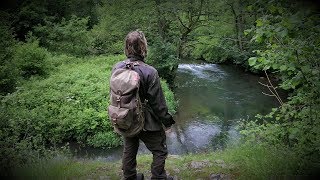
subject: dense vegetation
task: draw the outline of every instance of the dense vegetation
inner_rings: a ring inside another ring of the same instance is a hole
[[[258,44],[254,51],[255,55],[248,60],[251,67],[265,71],[266,73],[278,75],[281,81],[278,87],[288,91],[290,97],[286,100],[282,100],[277,93],[277,88],[270,82],[264,85],[270,89],[270,95],[278,99],[280,107],[272,110],[270,114],[264,117],[258,116],[258,119],[263,119],[264,123],[253,123],[246,125],[246,129],[244,133],[251,140],[270,144],[276,146],[286,146],[308,161],[307,167],[311,164],[315,165],[319,163],[320,155],[320,143],[319,139],[320,135],[319,113],[320,105],[320,68],[319,59],[320,55],[319,50],[320,34],[319,23],[320,18],[319,13],[317,13],[304,4],[293,4],[289,5],[282,1],[277,3],[268,4],[267,8],[256,11],[262,14],[256,21],[256,26],[246,31],[248,33],[252,33],[252,41]]]
[[[139,29],[144,31],[148,39],[149,51],[147,61],[158,69],[160,76],[164,79],[163,84],[172,113],[177,105],[165,81],[174,86],[174,78],[179,60],[197,59],[215,63],[233,63],[253,72],[280,80],[277,86],[270,81],[264,85],[270,89],[270,96],[274,96],[279,102],[279,108],[272,109],[267,116],[258,115],[255,121],[240,123],[244,141],[248,143],[257,143],[263,146],[284,147],[300,159],[300,165],[296,167],[306,173],[306,169],[317,168],[320,156],[320,124],[318,119],[320,115],[320,70],[319,65],[320,21],[318,5],[309,1],[235,0],[194,0],[166,1],[155,0],[151,1],[111,0],[66,0],[60,1],[25,0],[2,2],[0,14],[1,21],[0,28],[0,83],[1,105],[0,121],[1,169],[6,171],[13,166],[35,160],[44,155],[48,156],[55,151],[48,151],[48,147],[55,147],[66,141],[74,141],[96,147],[113,147],[121,144],[120,137],[113,133],[105,110],[108,103],[108,79],[110,75],[110,69],[115,62],[123,59],[123,39],[129,31]],[[280,88],[288,92],[288,99],[281,99],[277,93]]]

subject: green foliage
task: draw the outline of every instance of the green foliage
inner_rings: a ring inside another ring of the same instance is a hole
[[[0,39],[0,86],[1,95],[0,120],[1,171],[8,172],[11,167],[33,161],[48,153],[46,146],[72,140],[96,147],[113,147],[121,144],[121,139],[113,131],[107,116],[106,109],[108,102],[108,81],[112,64],[126,57],[119,56],[76,58],[90,55],[107,54],[123,54],[123,39],[128,32],[137,29],[145,32],[150,47],[147,62],[156,67],[161,77],[172,85],[178,63],[177,54],[182,55],[189,59],[194,58],[218,63],[228,61],[247,67],[249,65],[259,71],[265,70],[281,79],[280,87],[290,92],[288,100],[280,107],[272,110],[267,116],[257,115],[257,121],[243,124],[242,132],[246,141],[259,143],[263,145],[242,147],[234,151],[230,161],[240,167],[234,171],[237,178],[240,171],[240,177],[253,178],[268,177],[271,173],[289,175],[296,170],[297,159],[301,157],[311,163],[319,163],[320,139],[319,106],[320,102],[319,61],[319,17],[315,10],[297,2],[285,0],[277,1],[254,0],[210,1],[181,1],[177,2],[161,1],[140,2],[125,0],[120,3],[116,1],[75,0],[53,1],[27,0],[22,2],[9,14],[1,12]],[[161,82],[171,114],[175,112],[176,100],[163,79]],[[198,172],[181,171],[185,178],[196,177]],[[38,40],[29,40],[27,35],[30,30]],[[188,157],[178,162],[180,166],[192,157]],[[284,145],[295,152],[280,149]],[[26,42],[16,43],[15,37]],[[51,56],[50,53],[58,53],[60,56]],[[300,160],[302,166],[308,164]],[[209,157],[200,155],[196,158]]]
[[[32,78],[19,87],[19,90],[11,94],[2,97],[1,102],[0,117],[1,127],[0,136],[2,169],[25,163],[41,155],[46,152],[45,146],[50,146],[59,144],[68,141],[75,140],[79,143],[97,147],[107,148],[119,146],[122,142],[120,136],[115,133],[107,115],[107,107],[109,103],[109,81],[112,67],[116,62],[121,61],[126,57],[122,56],[106,56],[86,58],[79,58],[64,56],[51,56],[50,61],[55,61],[56,68],[50,72],[46,79],[40,78]],[[169,89],[166,83],[162,81],[162,85],[171,113],[175,113],[176,103],[172,93]],[[29,48],[35,44],[24,44]]]
[[[164,93],[164,94],[168,108],[169,113],[174,114],[176,113],[176,110],[178,106],[178,102],[175,100],[174,93],[170,90],[168,85],[165,80],[161,80],[161,86]]]
[[[51,158],[61,152],[59,149],[49,148],[45,145],[46,141],[43,137],[43,135],[34,133],[33,132],[35,129],[32,123],[38,123],[31,121],[35,119],[22,119],[26,117],[33,118],[34,114],[30,115],[30,112],[24,110],[22,111],[13,104],[9,107],[5,105],[6,103],[4,98],[1,102],[0,113],[0,151],[0,157],[1,161],[0,166],[0,174],[3,176],[12,176],[12,170],[25,164],[35,163],[41,159]],[[7,95],[6,98],[11,98],[12,95]],[[14,116],[15,113],[18,116]]]
[[[69,20],[62,18],[61,22],[57,23],[52,22],[47,19],[44,24],[45,25],[40,25],[34,28],[34,33],[39,39],[41,45],[47,47],[51,51],[61,53],[69,54],[78,56],[82,56],[90,54],[90,41],[89,37],[88,24],[89,18],[79,18],[73,15]]]
[[[88,138],[88,144],[94,147],[103,147],[101,148],[110,147],[116,147],[122,144],[122,143],[121,139],[120,141],[118,135],[116,134],[112,131],[107,131],[109,132],[99,132],[95,134],[91,137]]]
[[[266,14],[256,20],[256,27],[246,32],[254,34],[251,40],[261,44],[260,48],[255,50],[256,56],[249,59],[249,64],[255,68],[278,74],[282,80],[280,87],[291,92],[287,102],[280,107],[274,110],[268,115],[264,117],[260,116],[258,117],[264,120],[263,124],[257,123],[253,123],[249,124],[243,133],[251,140],[257,140],[275,145],[281,144],[292,148],[301,155],[314,161],[320,157],[320,146],[318,138],[320,135],[320,125],[318,120],[320,115],[319,108],[320,100],[319,59],[320,55],[319,38],[320,34],[319,27],[319,16],[313,13],[312,9],[296,9],[300,4],[291,4],[289,8],[280,3],[277,6],[269,4],[265,10]]]
[[[43,23],[45,15],[46,15],[47,11],[46,5],[46,1],[36,0],[27,0],[22,2],[21,2],[19,8],[18,6],[17,10],[13,24],[14,30],[17,34],[17,37],[21,40],[25,40],[25,38],[29,31],[31,31],[33,27],[39,24]],[[41,17],[43,18],[38,18]]]
[[[112,64],[117,61],[123,58],[123,56],[106,58],[102,57],[89,61],[83,59],[79,59],[75,62],[66,64],[60,66],[46,79],[31,79],[21,87],[17,91],[2,98],[1,103],[1,152],[2,165],[6,167],[12,165],[22,164],[26,161],[34,158],[27,153],[33,154],[34,151],[42,151],[45,145],[52,144],[54,145],[61,142],[74,139],[86,143],[87,139],[99,133],[111,131],[112,128],[108,120],[106,110],[108,99],[108,79]],[[103,139],[107,142],[110,139]],[[43,153],[39,152],[37,154],[41,155]],[[102,145],[110,144],[109,142]]]
[[[17,83],[17,71],[13,69],[13,68],[8,65],[5,64],[0,66],[0,94],[2,95],[6,95],[4,94],[10,93],[14,91]]]
[[[163,78],[170,84],[172,84],[175,76],[176,70],[178,66],[178,59],[177,59],[174,46],[170,43],[168,42],[164,42],[159,39],[158,39],[153,42],[152,47],[148,48],[150,49],[148,53],[147,62],[151,64],[158,70],[159,76]]]
[[[24,127],[20,129],[25,131],[31,128],[33,131],[27,134],[42,135],[45,140],[53,144],[61,142],[65,140],[74,138],[81,142],[85,142],[88,137],[100,132],[111,130],[110,124],[107,120],[107,114],[105,110],[107,106],[108,84],[108,79],[111,69],[113,63],[123,58],[122,56],[119,57],[111,57],[106,59],[102,57],[91,60],[77,59],[78,62],[66,64],[60,67],[46,79],[42,80],[35,80],[25,84],[22,89],[11,96],[7,96],[3,101],[5,106],[20,113],[10,114],[10,110],[8,115],[14,119],[18,123],[22,120],[27,121],[23,124],[17,124],[23,126],[30,126],[27,128]]]
[[[47,60],[49,54],[46,50],[46,49],[39,47],[38,42],[39,41],[32,41],[34,42],[21,43],[17,45],[14,51],[13,60],[12,64],[13,63],[18,70],[20,75],[23,77],[28,78],[32,76],[33,75],[46,75],[49,67]]]
[[[25,40],[26,35],[36,26],[41,25],[46,25],[45,19],[48,18],[53,22],[60,22],[63,18],[68,20],[75,16],[82,18],[90,17],[88,23],[89,27],[91,27],[98,22],[97,15],[95,7],[97,6],[98,2],[94,0],[84,0],[80,1],[74,0],[63,0],[53,1],[31,0],[24,0],[15,4],[18,6],[13,9],[9,9],[10,11],[14,11],[13,24],[14,30],[17,34],[17,38],[21,40]]]
[[[253,18],[251,14],[245,7],[253,2],[250,0],[234,0],[232,1],[228,1],[202,2],[204,3],[201,11],[203,15],[199,16],[199,20],[194,20],[190,21],[191,27],[184,31],[186,32],[190,31],[185,39],[181,38],[184,44],[182,48],[184,57],[190,59],[198,59],[214,63],[219,63],[230,62],[234,64],[240,65],[248,69],[248,65],[247,60],[250,56],[251,52],[252,44],[248,43],[248,37],[244,36],[243,30],[252,25]],[[191,18],[197,17],[197,13],[193,12],[193,14],[188,11],[193,11],[188,9],[186,13],[187,17],[181,18],[183,22]],[[208,9],[205,7],[207,6],[211,7]],[[180,29],[184,29],[185,28],[180,27]],[[193,22],[198,21],[200,22]]]
[[[10,28],[9,23],[5,21],[0,27],[1,35],[2,33],[0,47],[1,47],[0,56],[0,70],[1,68],[0,75],[1,79],[0,81],[1,87],[0,91],[2,95],[13,92],[21,79],[21,77],[28,78],[34,75],[43,75],[47,74],[48,68],[48,64],[47,60],[49,53],[38,45],[38,41],[34,40],[33,42],[31,39],[24,43],[20,42],[19,44],[14,38],[13,33]]]
[[[191,55],[193,58],[200,59],[210,62],[220,63],[232,58],[231,55],[234,50],[235,52],[234,43],[230,36],[234,35],[233,24],[231,23],[224,23],[233,17],[225,2],[219,2],[214,5],[218,7],[213,11],[217,11],[222,15],[215,17],[211,17],[212,19],[207,20],[206,26],[200,27],[193,31],[190,36],[194,38],[191,40],[190,45],[195,47],[192,50]],[[223,14],[219,11],[224,11]]]
[[[10,25],[3,22],[0,26],[1,39],[0,44],[1,49],[0,50],[0,60],[1,64],[8,60],[9,59],[11,59],[12,50],[15,43],[12,30],[10,29]],[[1,14],[0,15],[1,18],[6,18],[1,16],[6,16]]]
[[[14,40],[10,26],[5,24],[5,21],[4,23],[0,25],[0,35],[1,33],[0,42],[0,94],[3,95],[7,93],[13,92],[17,82],[17,75],[18,73],[15,68],[12,64],[12,55],[14,51],[15,40]]]
[[[94,26],[92,30],[90,35],[92,39],[92,52],[95,54],[122,54],[124,50],[124,39],[126,35],[127,32],[126,32],[120,28],[125,28],[123,27],[116,27],[121,25],[117,23],[117,17],[109,16],[107,16],[102,19],[98,25]]]
[[[109,2],[105,2],[101,7],[97,8],[97,12],[99,15],[99,23],[92,28],[90,36],[92,39],[92,49],[93,53],[98,54],[123,54],[124,48],[124,41],[125,37],[129,32],[134,30],[139,29],[143,31],[148,34],[148,29],[152,27],[152,18],[148,18],[153,16],[151,8],[152,1],[138,3],[133,1],[128,0],[124,0],[120,3],[111,1]],[[147,39],[151,40],[148,35],[147,34]],[[120,21],[121,18],[124,21]]]

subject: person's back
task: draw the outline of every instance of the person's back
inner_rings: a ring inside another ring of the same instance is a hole
[[[152,176],[151,179],[168,179],[164,167],[166,158],[168,153],[166,143],[166,137],[164,128],[168,129],[175,123],[172,117],[168,112],[168,110],[162,90],[157,70],[151,66],[146,64],[144,60],[147,54],[147,42],[143,33],[139,31],[133,31],[128,34],[125,41],[125,53],[128,59],[118,63],[113,67],[112,74],[116,69],[125,68],[127,64],[131,62],[135,64],[133,70],[139,74],[140,78],[139,96],[144,106],[144,110],[145,122],[142,131],[138,134],[132,137],[124,137],[124,146],[122,163],[124,163],[122,167],[123,171],[124,179],[136,179],[137,175],[136,168],[136,157],[139,145],[139,138],[143,141],[148,149],[153,153],[153,161],[151,169]]]

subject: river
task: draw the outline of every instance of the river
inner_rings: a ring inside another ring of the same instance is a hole
[[[173,126],[171,134],[167,134],[167,145],[170,154],[180,154],[206,152],[224,148],[228,144],[236,143],[239,138],[239,133],[236,127],[239,120],[243,119],[248,121],[254,119],[255,114],[266,114],[274,107],[279,106],[275,98],[263,95],[262,92],[268,93],[267,89],[258,83],[258,81],[264,81],[264,79],[250,73],[243,72],[242,70],[234,66],[227,65],[207,64],[180,64],[175,81],[175,87],[174,91],[179,103],[179,108],[175,116],[176,124]],[[73,145],[73,150],[77,149],[77,157],[92,158],[97,160],[108,161],[119,160],[121,156],[122,147],[107,150],[90,148],[80,148]],[[142,142],[138,153],[142,154],[149,152]]]

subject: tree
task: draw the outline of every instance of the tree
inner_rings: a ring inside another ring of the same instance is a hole
[[[178,43],[177,47],[178,55],[179,58],[183,57],[183,55],[187,42],[191,39],[188,39],[191,32],[201,26],[204,26],[207,21],[206,17],[210,15],[210,11],[206,11],[208,10],[204,8],[209,5],[205,0],[196,1],[194,0],[188,0],[184,1],[180,1],[178,5],[173,5],[170,11],[176,19],[178,26],[176,27],[178,31],[179,38],[177,43]]]
[[[17,83],[18,78],[18,74],[17,69],[13,66],[12,62],[13,58],[13,54],[16,42],[14,38],[13,33],[10,27],[10,22],[8,18],[9,15],[7,13],[0,11],[0,16],[2,20],[2,22],[0,25],[0,35],[1,33],[0,42],[0,94],[2,95],[6,95],[4,94],[10,93],[14,91]]]
[[[245,134],[255,134],[268,143],[275,145],[285,145],[291,148],[303,157],[313,159],[320,156],[319,138],[320,132],[319,116],[320,102],[320,66],[319,62],[320,52],[319,42],[320,36],[319,26],[320,18],[316,10],[302,2],[293,3],[288,1],[281,1],[276,3],[265,3],[265,8],[263,9],[263,15],[256,20],[256,26],[247,33],[253,33],[252,40],[260,44],[255,50],[256,56],[249,59],[249,64],[255,68],[280,76],[281,82],[280,87],[291,92],[287,101],[283,103],[281,107],[273,109],[271,113],[264,117],[259,117],[265,120],[263,124],[250,125],[245,132]],[[272,84],[267,85],[271,88]]]

